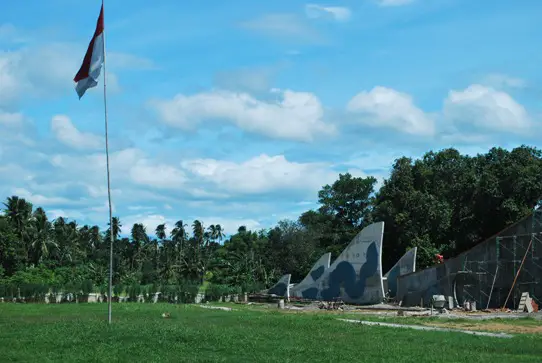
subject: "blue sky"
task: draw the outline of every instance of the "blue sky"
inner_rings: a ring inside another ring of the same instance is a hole
[[[428,150],[453,146],[472,155],[494,146],[510,148],[523,144],[540,146],[541,49],[540,0],[351,0],[309,3],[295,0],[251,1],[125,1],[106,1],[105,17],[112,184],[114,210],[128,232],[134,222],[143,222],[150,233],[158,223],[200,219],[207,225],[220,222],[231,234],[240,224],[252,228],[267,228],[283,218],[296,218],[301,212],[316,207],[317,191],[346,170],[357,176],[373,175],[380,180],[386,177],[395,158],[404,155],[418,157]],[[53,218],[61,215],[85,224],[107,225],[107,219],[102,84],[78,100],[72,80],[79,67],[96,23],[101,1],[74,2],[66,0],[28,1],[4,3],[0,18],[0,196],[20,195],[45,208]]]

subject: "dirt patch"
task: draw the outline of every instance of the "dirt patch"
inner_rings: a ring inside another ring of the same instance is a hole
[[[490,322],[480,324],[472,323],[425,323],[422,325],[430,326],[446,328],[450,328],[467,330],[478,331],[504,332],[509,333],[517,333],[538,334],[542,334],[542,326],[525,326],[508,324],[498,323],[488,323]]]

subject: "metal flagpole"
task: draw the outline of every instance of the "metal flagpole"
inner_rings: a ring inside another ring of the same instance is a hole
[[[113,264],[113,253],[114,233],[113,226],[112,207],[111,198],[110,175],[109,157],[108,134],[108,117],[107,108],[106,85],[106,62],[105,31],[105,10],[104,13],[104,29],[102,33],[103,39],[103,52],[104,56],[103,67],[103,77],[104,91],[103,95],[104,107],[105,133],[106,160],[107,180],[108,203],[109,211],[110,237],[110,251],[109,274],[108,315],[108,323],[111,324],[112,320],[112,286]],[[102,0],[102,9],[104,5],[104,0]]]

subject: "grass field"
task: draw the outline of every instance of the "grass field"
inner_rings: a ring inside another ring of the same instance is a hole
[[[518,334],[511,339],[472,336],[458,333],[428,332],[382,327],[371,327],[337,321],[335,314],[286,313],[242,308],[236,311],[226,311],[203,309],[197,306],[152,304],[117,304],[113,306],[114,324],[109,327],[106,321],[107,304],[67,304],[53,305],[0,304],[0,362],[9,362],[201,362],[422,362],[540,362],[542,355],[542,335],[530,334]],[[538,322],[528,320],[514,323],[537,327]],[[162,319],[161,312],[170,312],[172,319]]]

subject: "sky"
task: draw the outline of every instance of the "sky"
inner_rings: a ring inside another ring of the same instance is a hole
[[[510,149],[523,144],[541,147],[541,99],[542,32],[538,15],[542,14],[542,0],[348,0],[311,3],[295,0],[251,1],[196,0],[176,1],[110,0],[105,3],[106,73],[112,196],[115,216],[119,216],[126,234],[134,222],[143,223],[151,234],[159,223],[200,220],[207,226],[220,223],[229,235],[243,225],[250,229],[270,228],[281,219],[295,219],[305,210],[317,208],[317,190],[337,179],[340,173],[376,177],[380,185],[399,156],[420,157],[427,151],[452,147],[471,155],[486,152],[495,145]],[[103,79],[79,101],[73,81],[95,28],[101,1],[75,2],[71,0],[4,1],[0,15],[0,198],[18,195],[45,209],[51,218],[63,217],[104,227],[108,224],[104,131]]]

